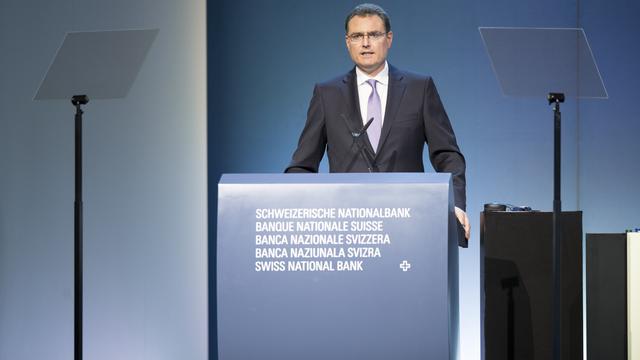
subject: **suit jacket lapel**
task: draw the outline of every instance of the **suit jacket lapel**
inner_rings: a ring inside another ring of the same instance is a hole
[[[402,73],[395,68],[389,65],[389,82],[387,98],[387,102],[381,136],[376,153],[376,157],[379,154],[389,133],[394,121],[407,85],[402,82],[403,77]]]
[[[364,122],[362,118],[358,95],[357,84],[356,85],[357,79],[355,67],[343,77],[343,86],[341,87],[341,91],[344,97],[346,104],[346,109],[352,112],[344,114],[346,117],[349,124],[349,131],[358,131],[363,128]],[[365,132],[362,136],[367,148],[370,153],[373,153],[373,148]]]

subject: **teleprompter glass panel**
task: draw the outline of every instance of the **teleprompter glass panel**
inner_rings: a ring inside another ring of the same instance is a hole
[[[106,31],[78,32],[67,33],[33,100],[58,99],[69,99],[75,95],[88,95],[90,99],[101,99],[124,98],[130,89],[159,30],[155,29],[146,29],[142,30],[128,30]]]
[[[479,30],[495,73],[505,96],[521,96],[546,97],[549,92],[562,93],[569,97],[588,98],[607,98],[608,96],[583,28],[520,28],[480,27]]]

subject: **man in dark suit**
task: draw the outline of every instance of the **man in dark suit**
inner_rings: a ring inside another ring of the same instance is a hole
[[[465,160],[457,145],[454,133],[431,77],[408,73],[388,65],[386,58],[393,39],[388,15],[381,7],[371,4],[362,4],[353,9],[345,21],[346,45],[355,66],[350,72],[335,79],[316,85],[310,104],[306,123],[291,162],[285,172],[316,172],[326,149],[331,172],[423,172],[423,145],[428,144],[429,158],[436,171],[452,173],[457,218],[465,229],[465,237],[469,238],[470,225],[465,210],[466,203],[465,186]],[[355,143],[353,133],[361,132],[368,125],[367,129]]]

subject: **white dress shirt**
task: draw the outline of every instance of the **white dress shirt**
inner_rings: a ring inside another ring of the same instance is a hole
[[[358,95],[361,114],[364,126],[369,119],[367,119],[368,101],[370,95],[373,89],[367,82],[367,80],[372,79],[377,80],[376,88],[381,102],[381,126],[383,125],[385,114],[387,100],[389,77],[388,63],[385,61],[384,67],[376,76],[371,77],[365,73],[356,66],[356,70],[358,90]]]

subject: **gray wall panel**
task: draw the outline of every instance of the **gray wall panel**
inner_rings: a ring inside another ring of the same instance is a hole
[[[85,357],[93,359],[206,359],[208,355],[207,330],[206,119],[206,4],[205,0],[175,1],[17,1],[11,0],[0,3],[0,181],[0,359],[71,359],[73,354],[73,108],[68,101],[31,101],[34,94],[66,32],[159,27],[160,32],[126,100],[91,101],[85,108],[84,154],[85,276]]]

